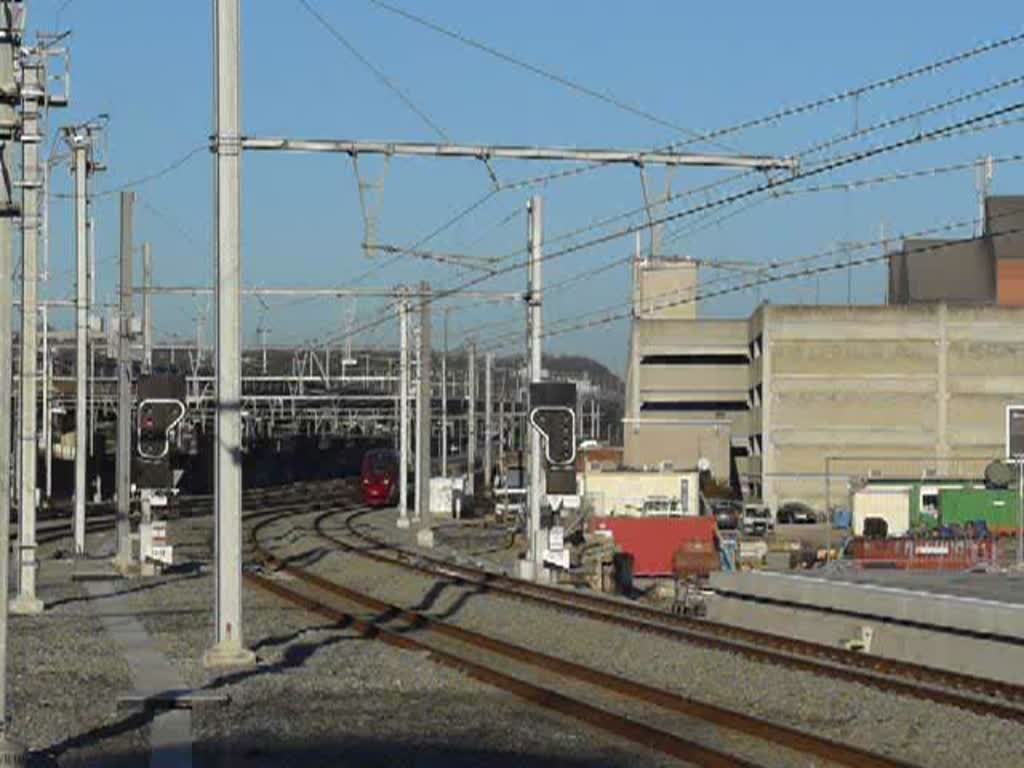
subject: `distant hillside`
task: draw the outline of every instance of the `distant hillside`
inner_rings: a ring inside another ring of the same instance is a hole
[[[624,394],[624,382],[614,373],[603,364],[588,357],[577,355],[545,355],[543,359],[544,368],[555,375],[559,375],[580,378],[585,374],[593,382],[609,393]],[[501,365],[512,367],[518,367],[523,365],[523,356],[511,356],[500,360]]]

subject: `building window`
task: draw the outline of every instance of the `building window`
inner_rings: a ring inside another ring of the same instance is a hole
[[[644,402],[641,407],[641,412],[719,412],[723,415],[729,412],[744,412],[748,410],[747,401],[679,401],[657,402]]]
[[[750,362],[748,355],[741,353],[733,354],[674,354],[644,355],[641,359],[641,365],[746,365]]]
[[[680,482],[680,510],[682,515],[689,515],[689,478],[682,478]]]

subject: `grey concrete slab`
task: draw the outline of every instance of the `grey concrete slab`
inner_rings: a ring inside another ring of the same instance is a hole
[[[128,596],[119,594],[110,582],[86,582],[83,587],[96,599],[94,609],[104,629],[110,636],[115,646],[128,663],[137,695],[149,696],[185,691],[187,686],[169,660],[155,647],[152,638],[139,621],[132,615]],[[149,734],[151,752],[149,768],[192,768],[192,714],[186,709],[175,709],[154,715]]]
[[[1024,642],[1024,604],[970,596],[883,585],[877,583],[844,581],[839,578],[751,571],[712,574],[711,585],[717,592],[733,596],[902,623],[964,634],[994,635],[1010,642]]]

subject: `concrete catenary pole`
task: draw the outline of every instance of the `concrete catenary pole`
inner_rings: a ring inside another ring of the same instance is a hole
[[[476,360],[476,342],[470,342],[467,346],[467,453],[466,494],[471,498],[475,497],[476,487],[475,480],[476,476],[478,435],[477,428],[477,383]]]
[[[541,196],[535,196],[530,200],[528,230],[529,238],[528,329],[528,348],[529,382],[536,383],[542,382],[542,292],[543,224],[543,202]],[[529,434],[528,474],[529,478],[529,564],[526,575],[534,579],[540,575],[542,564],[541,497],[543,490],[543,475],[540,434],[537,430],[527,427]],[[527,414],[531,408],[528,400]]]
[[[421,505],[417,538],[419,544],[423,546],[432,546],[433,540],[430,501],[431,455],[431,308],[429,300],[430,288],[428,282],[422,282],[420,286],[421,290],[419,351],[420,355],[419,386],[419,395],[422,405],[422,415],[416,440],[419,490]]]
[[[22,291],[21,404],[21,464],[20,489],[18,593],[11,605],[11,611],[22,615],[42,612],[43,604],[36,595],[37,425],[38,351],[38,293],[39,163],[40,122],[39,117],[39,100],[45,83],[41,82],[39,63],[23,59],[22,72],[25,94],[23,101],[22,130],[22,267],[23,287]]]
[[[448,325],[449,315],[448,308],[445,308],[443,319],[443,351],[441,361],[441,415],[440,438],[441,464],[441,477],[447,477],[448,473],[448,391],[447,386],[448,340]]]
[[[13,99],[0,99],[0,177],[6,181],[0,185],[0,760],[10,765],[17,765],[23,760],[24,748],[9,738],[7,710],[7,634],[8,614],[10,521],[11,509],[11,465],[12,335],[13,273],[12,243],[13,223],[17,210],[9,180],[14,178],[13,147],[12,141],[16,135],[17,121]],[[13,56],[20,43],[18,31],[12,19],[12,11],[20,8],[21,2],[0,2],[0,93],[12,94],[16,91]]]
[[[52,499],[53,477],[52,412],[50,400],[50,393],[52,388],[53,368],[53,360],[48,343],[48,314],[46,306],[42,307],[43,347],[42,358],[44,369],[44,379],[42,391],[43,439],[45,454],[45,496],[47,500]]]
[[[409,339],[408,318],[409,305],[407,300],[402,299],[399,306],[400,327],[399,406],[399,513],[397,524],[399,528],[408,528],[410,524],[408,516],[408,480],[409,444],[409,354],[408,343]]]
[[[256,656],[243,645],[241,593],[242,569],[241,382],[240,196],[241,192],[240,85],[240,0],[214,0],[215,54],[214,100],[215,106],[215,174],[214,215],[216,230],[216,340],[215,468],[214,501],[215,507],[216,577],[215,643],[203,656],[207,668],[253,664]]]
[[[75,218],[76,286],[76,414],[75,418],[76,430],[74,509],[73,529],[74,551],[76,556],[84,555],[86,550],[85,533],[86,507],[86,460],[88,361],[88,318],[89,282],[88,275],[87,186],[89,156],[89,137],[87,131],[71,132],[68,138],[72,144],[73,158]]]
[[[414,381],[415,389],[414,436],[413,456],[414,468],[413,495],[413,521],[418,524],[421,518],[423,499],[421,492],[422,488],[421,477],[422,465],[419,459],[422,451],[421,437],[422,433],[423,408],[422,389],[419,383],[422,376],[422,346],[420,342],[421,327],[417,324],[413,331],[413,338],[415,349],[415,359],[416,377]]]
[[[484,417],[483,475],[484,491],[489,495],[492,489],[493,466],[492,461],[493,427],[493,371],[494,357],[493,353],[487,353],[485,357]]]
[[[87,222],[87,242],[89,271],[88,280],[89,286],[88,303],[91,308],[96,306],[96,259],[95,236],[95,221],[90,217]],[[94,398],[89,409],[89,423],[88,427],[89,443],[89,455],[94,461],[94,467],[97,484],[99,484],[102,473],[99,466],[100,462],[95,453],[95,438],[97,415],[97,407]],[[93,391],[96,374],[96,345],[89,345],[90,364],[89,375],[89,391]],[[97,492],[97,501],[100,501],[99,495]]]
[[[116,528],[117,550],[114,564],[123,571],[131,567],[133,560],[130,517],[131,495],[132,392],[131,385],[131,330],[133,310],[132,270],[133,252],[133,220],[134,192],[124,191],[120,197],[120,251],[119,324],[117,360],[118,381],[117,386],[118,397],[115,492],[116,496]]]
[[[152,251],[151,246],[149,242],[142,244],[143,270],[143,299],[142,318],[143,346],[143,369],[147,372],[152,372],[153,351],[152,298],[150,292],[152,285]]]

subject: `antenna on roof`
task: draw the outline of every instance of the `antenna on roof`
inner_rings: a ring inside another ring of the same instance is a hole
[[[989,155],[978,160],[976,171],[976,189],[978,196],[979,211],[975,229],[975,237],[981,237],[985,234],[986,200],[991,194],[991,186],[994,173],[993,157]]]

